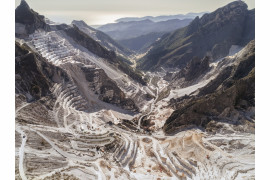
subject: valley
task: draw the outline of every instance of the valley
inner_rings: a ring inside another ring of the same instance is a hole
[[[15,23],[21,28],[16,31],[15,51],[15,99],[16,103],[15,134],[15,179],[30,180],[66,179],[70,180],[109,179],[184,179],[255,179],[255,42],[252,38],[248,43],[225,44],[227,54],[214,49],[209,60],[205,55],[211,54],[207,49],[201,57],[185,60],[183,68],[173,62],[182,58],[174,49],[170,52],[166,50],[164,67],[156,56],[151,54],[160,53],[159,49],[171,34],[152,44],[153,48],[146,52],[138,53],[123,47],[108,36],[80,21],[75,21],[70,25],[63,25],[52,22],[43,29],[35,20],[32,24]],[[242,8],[246,6],[237,0],[220,10],[215,11],[214,15],[226,11],[236,12],[235,7]],[[39,17],[24,0],[16,10]],[[190,29],[195,20],[185,27]],[[202,19],[211,19],[207,13]],[[191,46],[195,51],[197,48],[188,44],[183,47]],[[25,33],[30,29],[29,34]]]

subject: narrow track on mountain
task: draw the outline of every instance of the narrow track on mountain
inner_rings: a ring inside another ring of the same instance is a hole
[[[182,180],[201,179],[255,179],[255,44],[253,30],[255,10],[250,10],[244,2],[236,1],[200,17],[193,16],[183,28],[163,34],[150,33],[155,36],[150,39],[147,34],[140,39],[133,37],[141,48],[130,50],[122,45],[127,39],[117,42],[103,32],[93,28],[82,21],[74,21],[70,24],[55,23],[36,12],[23,0],[16,10],[15,45],[16,93],[15,126],[15,169],[16,179],[40,179],[44,180],[57,179],[81,180],[98,179],[108,179],[131,180],[138,179],[178,179]],[[145,23],[156,24],[164,23],[148,20],[144,20]],[[152,44],[142,46],[140,41],[153,42]],[[141,25],[129,35],[146,27]],[[179,20],[168,20],[174,24]],[[141,23],[134,20],[131,24]],[[121,26],[129,23],[121,22]]]
[[[21,135],[22,141],[21,145],[19,149],[19,172],[20,176],[22,179],[23,180],[27,180],[27,178],[25,174],[24,167],[24,157],[25,151],[24,153],[25,148],[26,140],[27,142],[27,137],[25,133],[19,128],[17,126],[16,131],[19,132]]]

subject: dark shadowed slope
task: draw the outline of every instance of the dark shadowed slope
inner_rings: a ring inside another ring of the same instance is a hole
[[[152,44],[164,35],[164,32],[153,32],[145,35],[141,35],[141,36],[129,39],[119,40],[119,43],[128,48],[136,52],[140,52],[139,53],[143,52],[149,48]]]
[[[40,28],[48,30],[50,29],[48,25],[45,22],[44,16],[40,15],[36,12],[32,10],[26,2],[25,0],[22,0],[19,6],[16,8],[15,13],[16,32],[16,36],[20,35],[18,34],[23,34],[23,35],[32,33],[36,30]]]

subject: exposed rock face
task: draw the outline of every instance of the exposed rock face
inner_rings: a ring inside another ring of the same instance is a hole
[[[47,62],[46,60],[37,53],[31,50],[31,48],[26,45],[20,45],[19,43],[15,43],[16,53],[15,55],[16,59],[16,72],[16,93],[21,94],[25,96],[28,102],[37,100],[43,97],[48,96],[52,96],[51,87],[56,83],[61,83],[65,84],[72,83],[69,78],[72,78],[72,75],[64,70]],[[110,79],[102,69],[89,68],[82,66],[78,65],[83,72],[87,81],[89,81],[89,88],[93,90],[98,95],[100,100],[109,103],[114,104],[127,110],[138,111],[138,109],[132,100],[126,98],[124,93],[118,87],[115,82]]]
[[[253,10],[249,10],[247,16],[246,14],[245,23],[244,22],[245,26],[243,29],[242,37],[243,37],[242,41],[242,45],[247,44],[250,40],[255,38],[255,9],[251,9]]]
[[[36,30],[40,28],[45,30],[49,30],[51,28],[45,22],[44,16],[40,15],[36,12],[32,10],[26,2],[25,0],[21,0],[21,1],[20,5],[16,8],[15,13],[15,22],[21,24],[25,27],[25,31],[27,34],[31,34],[32,33]]]
[[[129,77],[140,77],[115,54],[105,48],[100,44],[79,29],[66,25],[56,25],[46,20],[51,28],[50,33],[41,29],[32,34],[17,37],[15,47],[16,81],[15,108],[15,173],[16,179],[42,179],[46,180],[57,179],[126,179],[130,180],[141,179],[255,179],[255,144],[254,127],[255,45],[254,41],[241,51],[236,54],[210,64],[211,68],[209,72],[209,58],[195,58],[189,62],[187,67],[182,69],[179,74],[182,81],[167,82],[164,77],[166,69],[161,72],[145,72],[145,79],[149,80],[148,86],[143,86]],[[166,134],[172,134],[188,127],[202,127],[205,131],[196,128],[183,131],[172,136],[168,136],[162,132],[162,127]],[[167,75],[168,80],[180,71],[173,69]],[[186,88],[181,88],[184,82],[190,83]],[[138,106],[141,112],[135,112]],[[235,46],[232,51],[237,51]],[[208,78],[213,79],[212,83]],[[22,28],[21,24],[17,27]]]
[[[98,69],[98,70],[93,68],[81,67],[82,71],[85,73],[85,77],[88,82],[89,82],[89,86],[95,93],[99,95],[99,99],[105,102],[117,105],[118,106],[122,107],[127,110],[136,111],[138,111],[138,109],[133,101],[130,99],[125,98],[125,95],[117,85],[114,81],[111,80],[102,69]]]
[[[253,39],[254,39],[255,25],[254,16],[255,18],[255,10],[248,10],[246,4],[241,1],[235,1],[211,13],[203,15],[201,18],[196,18],[186,27],[175,31],[162,38],[161,40],[154,44],[154,48],[143,58],[141,60],[140,68],[147,70],[157,68],[161,66],[166,66],[175,67],[173,66],[184,67],[191,60],[193,56],[197,56],[198,58],[202,58],[209,54],[214,59],[220,58],[226,56],[229,52],[230,47],[233,45],[238,45],[243,46]]]
[[[49,96],[53,99],[59,99],[72,108],[81,111],[94,111],[101,108],[112,108],[118,111],[125,110],[138,111],[138,109],[132,100],[125,97],[124,93],[120,88],[128,89],[130,91],[138,86],[128,87],[128,83],[122,79],[129,79],[128,75],[136,81],[134,83],[140,82],[146,84],[139,73],[134,71],[130,66],[123,62],[123,58],[117,56],[114,51],[109,51],[89,36],[83,32],[76,26],[72,27],[64,24],[56,25],[52,25],[50,32],[46,32],[48,29],[44,26],[40,26],[37,20],[30,21],[33,18],[40,18],[37,13],[30,9],[26,2],[23,0],[16,10],[16,13],[29,18],[30,20],[21,18],[16,24],[24,23],[23,25],[31,24],[34,27],[30,34],[20,34],[21,41],[16,42],[16,93],[25,96],[28,102],[32,101],[36,101],[43,97]],[[105,68],[106,72],[102,69],[94,69],[96,82],[91,82],[97,95],[94,94],[88,86],[85,73],[80,67],[84,65],[97,68],[95,62],[103,68]],[[114,76],[109,78],[106,73]],[[111,78],[117,79],[116,84]],[[77,47],[86,49],[80,51]],[[113,106],[104,102],[110,103],[118,106]],[[102,63],[96,62],[99,58]],[[44,16],[42,19],[46,25]],[[22,45],[18,42],[26,42]],[[96,77],[100,75],[104,78]],[[82,53],[86,50],[87,54]]]
[[[200,96],[212,93],[222,85],[226,87],[230,87],[235,81],[245,77],[246,76],[250,73],[255,66],[255,41],[253,40],[245,47],[243,51],[244,51],[242,55],[235,60],[236,64],[233,66],[229,66],[222,70],[215,79],[208,83],[205,87],[201,88],[198,95]]]
[[[109,51],[107,50],[94,40],[85,34],[84,32],[80,31],[78,27],[74,26],[69,28],[68,28],[64,30],[67,34],[68,35],[76,41],[76,42],[92,52],[93,53],[103,58],[109,59],[112,61],[114,61],[116,57],[116,55],[113,51]]]
[[[64,71],[57,67],[50,64],[43,58],[38,54],[34,52],[26,45],[21,45],[15,42],[15,65],[16,89],[16,93],[20,93],[26,96],[28,101],[36,100],[51,93],[49,90],[53,83],[58,83],[62,81],[69,81],[67,75]]]
[[[74,39],[74,41],[81,45],[87,49],[91,52],[99,56],[100,57],[105,58],[109,63],[113,64],[122,71],[128,75],[133,79],[144,85],[146,85],[146,83],[142,78],[139,72],[135,71],[128,65],[119,57],[116,55],[114,51],[109,51],[103,47],[98,43],[83,32],[77,27],[75,26],[71,27],[73,28],[68,28],[64,30],[70,37]]]
[[[191,81],[197,78],[201,75],[205,73],[210,69],[209,64],[209,56],[208,58],[207,56],[202,59],[197,58],[199,57],[194,57],[187,65],[184,69],[180,70],[180,71],[175,77],[176,79],[180,78],[184,78],[186,82],[187,81]]]
[[[169,134],[188,127],[201,127],[205,128],[211,120],[220,121],[226,121],[235,124],[244,124],[246,120],[254,119],[254,112],[250,114],[255,105],[255,42],[251,41],[245,48],[243,53],[235,59],[235,65],[224,69],[219,76],[202,89],[197,97],[184,99],[177,103],[177,110],[167,119],[163,129],[167,133]]]

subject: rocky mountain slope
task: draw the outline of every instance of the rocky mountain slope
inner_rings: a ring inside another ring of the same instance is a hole
[[[45,22],[44,16],[40,15],[31,9],[30,8],[28,4],[27,4],[25,0],[22,0],[19,6],[15,9],[15,13],[16,31],[15,35],[21,35],[21,36],[32,33],[36,30],[40,28],[48,30],[50,29],[48,25]]]
[[[131,63],[123,57],[117,56],[114,51],[108,50],[101,45],[96,41],[89,36],[84,32],[80,30],[77,26],[69,26],[64,24],[56,25],[50,25],[45,22],[44,17],[39,15],[35,11],[31,10],[27,3],[23,0],[20,5],[16,9],[16,17],[24,17],[24,13],[28,17],[30,12],[31,16],[30,20],[32,18],[42,18],[41,22],[38,20],[33,20],[33,24],[29,25],[29,21],[25,18],[17,18],[15,20],[16,24],[19,24],[18,26],[16,25],[16,34],[18,37],[27,38],[29,34],[33,34],[34,30],[41,30],[47,32],[55,31],[64,32],[71,38],[94,54],[103,58],[110,63],[117,67],[122,71],[127,74],[135,80],[141,82],[139,83],[145,84],[140,75],[139,71],[135,71],[129,67],[127,63]],[[103,43],[110,43],[110,38],[107,39],[105,38]],[[32,30],[30,31],[28,30],[28,26],[31,26]],[[24,19],[24,21],[20,20]]]
[[[171,67],[176,67],[183,68],[195,55],[199,58],[204,58],[204,56],[209,56],[213,59],[221,58],[227,55],[232,45],[244,46],[255,37],[255,10],[248,10],[246,4],[242,1],[235,1],[209,14],[204,14],[201,18],[197,17],[186,27],[173,32],[164,37],[153,45],[154,46],[148,54],[140,60],[139,67],[144,70],[155,69],[162,66]]]
[[[120,40],[134,38],[139,36],[148,34],[154,32],[170,32],[179,28],[187,26],[192,20],[193,19],[186,19],[182,20],[174,19],[166,21],[157,22],[153,22],[153,21],[146,19],[148,20],[137,21],[123,22],[107,24],[102,26],[98,27],[98,30],[103,31],[114,39],[116,40]]]
[[[176,100],[175,106],[177,110],[173,112],[171,116],[166,121],[164,127],[165,133],[170,133],[174,132],[178,129],[185,128],[191,126],[199,126],[207,129],[211,131],[215,127],[209,122],[214,121],[223,121],[237,125],[244,125],[248,124],[250,129],[254,130],[254,126],[249,125],[253,124],[254,118],[255,94],[255,42],[251,41],[235,58],[234,63],[221,71],[219,75],[205,86],[199,90],[197,97],[188,98]]]
[[[81,180],[96,179],[118,179],[122,180],[151,179],[255,179],[255,136],[254,132],[255,124],[255,41],[246,42],[253,36],[249,31],[242,31],[247,38],[243,38],[243,42],[249,43],[245,47],[232,45],[225,57],[214,59],[210,56],[201,56],[194,55],[184,68],[160,68],[160,70],[140,72],[136,70],[136,62],[131,68],[115,50],[109,39],[95,36],[88,27],[80,27],[75,25],[56,24],[46,19],[45,26],[31,25],[36,30],[33,32],[16,30],[15,53],[15,180],[40,179],[44,180],[55,179]],[[28,25],[21,22],[19,26],[25,28]],[[23,7],[31,8],[22,0]],[[223,51],[218,52],[218,57],[222,55]],[[196,44],[198,39],[194,39],[192,43]],[[230,5],[231,10],[236,7]],[[221,16],[221,21],[226,16]]]
[[[63,69],[53,65],[47,62],[40,54],[35,52],[25,44],[20,45],[18,42],[15,44],[16,48],[16,93],[23,95],[27,98],[27,102],[30,102],[38,100],[43,97],[52,95],[51,89],[58,84],[64,87],[67,86],[78,86],[76,80],[76,75],[83,72],[87,83],[89,88],[93,89],[94,93],[98,95],[98,99],[105,102],[117,105],[118,106],[122,104],[124,109],[127,109],[133,111],[139,110],[131,99],[126,99],[124,93],[118,87],[115,82],[110,79],[102,69],[98,69],[79,63],[75,65],[65,64]],[[78,97],[71,101],[74,105],[78,104],[80,110],[81,105],[84,104],[83,110],[90,108],[85,101],[84,92],[79,90],[74,87],[75,93]],[[75,70],[77,71],[73,73],[69,71],[73,71]]]
[[[145,86],[145,82],[142,78],[140,72],[133,69],[126,63],[128,61],[123,58],[124,57],[117,56],[115,52],[113,51],[109,51],[93,39],[83,32],[78,28],[78,27],[74,26],[73,27],[69,27],[64,29],[63,31],[69,36],[77,43],[96,55],[105,59],[106,60],[116,68],[122,71],[136,81],[137,81]]]
[[[74,21],[76,20],[72,21],[72,24],[79,28],[82,31],[90,37],[101,44],[101,45],[109,50],[114,51],[119,55],[125,56],[126,57],[132,54],[132,51],[122,46],[111,38],[111,37],[104,33],[89,26],[83,21]]]

